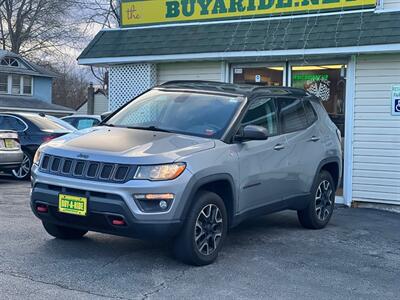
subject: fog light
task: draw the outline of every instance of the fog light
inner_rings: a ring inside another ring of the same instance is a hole
[[[167,210],[168,204],[165,200],[161,200],[163,201],[160,201],[159,205],[161,209],[165,210],[166,208]]]

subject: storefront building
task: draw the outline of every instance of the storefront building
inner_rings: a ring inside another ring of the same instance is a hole
[[[400,205],[400,93],[400,0],[339,0],[159,0],[141,1],[123,0],[121,4],[122,24],[121,28],[100,31],[79,57],[79,64],[109,67],[109,109],[114,110],[151,87],[172,80],[202,80],[277,86],[281,85],[303,88],[320,97],[332,119],[342,132],[344,155],[344,178],[337,195],[337,202],[349,205],[353,202]]]

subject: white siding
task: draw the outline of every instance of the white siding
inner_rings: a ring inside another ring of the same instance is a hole
[[[165,63],[157,65],[157,80],[159,84],[169,81],[176,80],[198,80],[217,81],[221,81],[221,73],[222,71],[221,62],[180,62],[178,63]]]
[[[394,55],[380,55],[358,56],[356,67],[356,87],[354,112],[353,171],[353,199],[357,201],[366,201],[384,203],[400,204],[400,116],[391,116],[391,85],[400,85],[400,54]]]
[[[384,10],[400,10],[400,0],[380,0],[383,1],[383,6]]]
[[[103,113],[108,111],[108,97],[100,93],[97,94],[95,94],[95,98],[94,100],[95,104],[94,111],[94,115],[100,115]],[[88,111],[87,102],[81,106],[77,111],[76,114],[88,114]]]

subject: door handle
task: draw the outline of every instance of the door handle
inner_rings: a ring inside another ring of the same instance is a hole
[[[277,144],[274,148],[274,150],[279,151],[284,149],[286,147],[282,144]]]
[[[316,142],[320,140],[320,138],[315,136],[314,136],[308,141]]]

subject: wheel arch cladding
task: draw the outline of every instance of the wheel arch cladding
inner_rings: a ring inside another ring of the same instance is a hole
[[[328,162],[322,166],[320,171],[327,171],[331,175],[335,185],[335,190],[338,188],[339,184],[339,166],[338,162]]]
[[[213,192],[219,196],[223,201],[225,205],[227,211],[228,217],[228,224],[229,228],[233,223],[233,221],[235,210],[235,205],[236,199],[234,187],[234,182],[232,177],[228,174],[216,174],[199,179],[195,185],[191,192],[190,199],[190,206],[188,206],[184,216],[186,216],[190,207],[192,206],[195,196],[199,191],[208,191]]]

